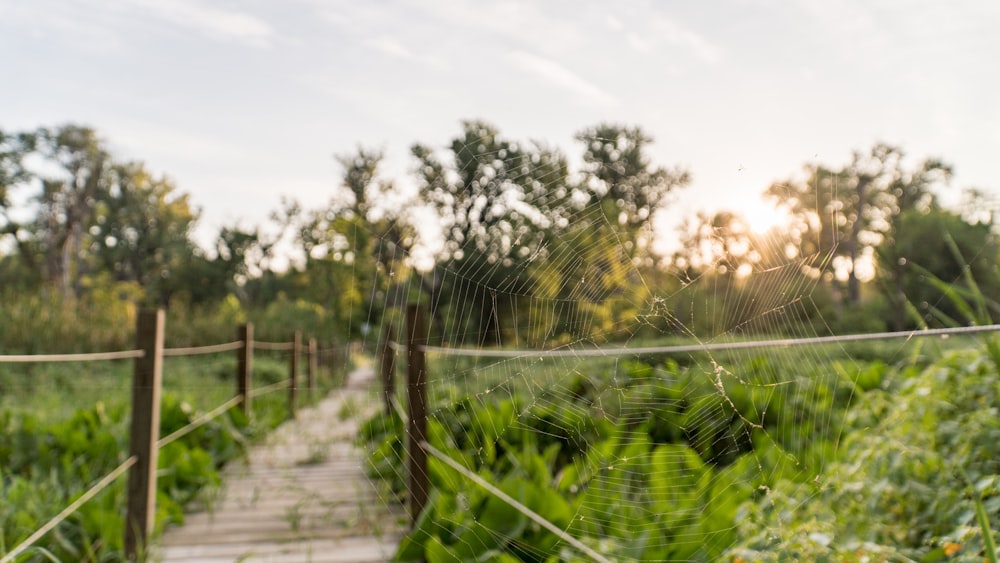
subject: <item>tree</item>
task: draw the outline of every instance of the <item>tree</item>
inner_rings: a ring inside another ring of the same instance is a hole
[[[971,321],[937,284],[942,283],[952,285],[963,298],[972,303],[984,297],[991,300],[1000,293],[1000,274],[996,266],[1000,244],[990,222],[967,222],[958,214],[937,208],[925,211],[910,209],[900,214],[894,223],[893,244],[882,247],[879,253],[882,283],[893,304],[893,324],[896,331],[926,324],[951,324]],[[905,311],[911,312],[908,323]],[[975,290],[969,283],[975,283]]]
[[[762,257],[756,246],[757,242],[746,220],[739,213],[724,210],[711,214],[699,212],[694,221],[686,221],[681,228],[681,250],[676,251],[671,264],[688,278],[695,278],[705,274],[715,275],[732,281],[738,274],[746,278]]]
[[[655,211],[663,204],[665,196],[672,191],[689,183],[690,173],[680,169],[671,170],[661,167],[653,167],[645,148],[653,140],[639,128],[607,123],[603,123],[584,130],[575,136],[584,146],[583,159],[587,166],[584,171],[586,178],[581,187],[589,199],[589,206],[600,206],[611,225],[616,224],[633,231],[647,224]]]
[[[450,147],[453,164],[452,175],[446,172],[445,167],[430,148],[417,144],[410,150],[418,161],[417,171],[423,182],[421,194],[443,220],[445,242],[444,257],[462,259],[471,253],[480,255],[491,264],[502,263],[511,264],[513,259],[525,259],[537,250],[548,229],[565,222],[564,210],[569,196],[567,163],[563,155],[538,143],[519,144],[502,138],[495,127],[482,121],[465,121],[461,135],[452,140]]]
[[[305,209],[295,200],[285,200],[281,209],[271,216],[282,232],[281,238],[290,241],[299,252],[291,267],[281,275],[271,273],[251,284],[252,292],[259,298],[268,300],[280,297],[281,293],[323,307],[338,326],[355,330],[362,325],[351,326],[350,320],[378,321],[386,296],[388,281],[406,267],[406,251],[412,240],[409,228],[398,219],[399,211],[386,204],[387,200],[395,199],[396,187],[383,177],[380,170],[384,156],[381,150],[358,146],[355,151],[334,156],[342,171],[341,181],[327,205],[313,209]]]
[[[14,134],[0,133],[0,235],[7,235],[17,247],[17,260],[10,256],[3,259],[4,276],[27,281],[31,276],[61,297],[77,297],[83,289],[105,281],[133,283],[141,287],[148,303],[166,304],[174,293],[187,288],[188,281],[205,277],[194,273],[204,261],[189,236],[197,215],[186,196],[164,177],[156,177],[140,162],[117,162],[93,128],[71,124]],[[205,286],[192,285],[196,293]]]
[[[448,169],[431,148],[417,144],[411,150],[416,159],[422,197],[440,218],[444,243],[441,260],[449,260],[453,269],[425,277],[423,285],[432,295],[434,312],[444,299],[451,308],[454,317],[468,320],[469,327],[451,327],[451,333],[474,334],[478,343],[498,344],[504,340],[504,319],[517,296],[531,293],[532,280],[525,266],[545,253],[546,239],[553,230],[566,226],[570,191],[566,159],[562,154],[539,143],[518,143],[502,138],[494,126],[480,121],[462,122],[462,133],[449,144],[452,169]]]
[[[34,135],[29,133],[6,133],[0,129],[0,243],[9,241],[18,252],[17,256],[0,256],[0,285],[6,288],[15,287],[30,287],[39,285],[42,281],[35,263],[35,254],[34,249],[23,233],[21,223],[15,216],[16,212],[11,199],[11,192],[30,181],[31,175],[24,163],[25,157],[33,150],[36,140]]]
[[[35,135],[28,133],[6,133],[0,129],[0,220],[4,221],[0,225],[3,229],[0,233],[9,234],[9,227],[11,220],[8,215],[11,207],[10,194],[11,189],[29,180],[31,176],[24,163],[25,156],[33,150],[36,142]]]
[[[895,219],[908,209],[926,209],[935,205],[933,187],[947,182],[951,172],[951,167],[937,159],[926,159],[913,168],[906,168],[903,152],[900,148],[878,142],[867,152],[854,151],[850,163],[837,170],[817,165],[806,165],[806,180],[775,183],[765,191],[765,195],[787,209],[795,221],[793,228],[799,232],[800,254],[811,258],[817,273],[832,282],[839,260],[846,274],[848,302],[855,304],[860,301],[860,281],[857,274],[857,265],[864,255],[868,255],[892,233]]]
[[[66,125],[53,129],[41,128],[34,133],[34,153],[44,159],[43,173],[29,173],[30,180],[38,180],[41,188],[35,198],[38,211],[32,224],[20,224],[14,227],[16,237],[41,256],[41,269],[45,280],[63,296],[75,295],[86,266],[82,252],[87,231],[92,221],[97,198],[106,181],[111,158],[93,129],[75,125]]]
[[[467,120],[443,157],[425,144],[412,147],[422,198],[439,217],[442,228],[443,249],[434,272],[422,276],[422,286],[430,296],[432,311],[447,305],[461,325],[446,327],[443,332],[474,336],[478,344],[497,344],[515,337],[540,342],[549,339],[607,334],[617,326],[617,320],[646,301],[637,267],[649,260],[649,222],[670,191],[688,183],[688,173],[652,166],[647,147],[652,140],[638,128],[605,123],[582,131],[576,138],[583,143],[584,168],[574,181],[564,154],[539,142],[520,143],[505,138],[489,123]],[[551,319],[549,323],[537,324],[531,336],[515,329],[520,316]],[[558,299],[560,312],[541,315],[532,308]]]
[[[134,281],[143,287],[149,302],[164,305],[168,304],[172,294],[179,290],[177,274],[193,260],[194,247],[188,235],[198,215],[191,209],[187,194],[178,194],[175,186],[165,178],[156,178],[140,163],[114,164],[109,171],[109,179],[96,196],[94,224],[89,230],[91,241],[90,249],[104,271],[109,272],[116,281]]]
[[[722,210],[713,214],[702,212],[682,225],[680,232],[681,249],[675,252],[669,268],[684,283],[684,291],[676,291],[670,303],[673,314],[685,319],[672,328],[702,336],[717,336],[721,334],[743,332],[763,333],[784,331],[790,325],[809,321],[794,305],[803,294],[811,294],[814,281],[805,277],[798,264],[789,262],[786,249],[789,234],[777,226],[764,235],[753,233],[744,217],[733,211]]]
[[[569,221],[556,238],[552,261],[558,269],[559,288],[556,296],[566,302],[567,316],[575,325],[560,327],[559,332],[575,337],[601,335],[606,337],[619,329],[618,319],[636,317],[650,299],[649,288],[643,283],[639,268],[653,264],[650,246],[652,217],[664,204],[669,193],[686,185],[691,178],[686,171],[654,166],[648,154],[648,146],[653,140],[639,128],[605,123],[583,130],[575,138],[582,143],[584,167],[581,181],[573,187],[572,201],[583,203],[572,207]]]

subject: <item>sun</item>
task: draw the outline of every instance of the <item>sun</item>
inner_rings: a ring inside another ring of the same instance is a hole
[[[775,227],[787,225],[789,218],[788,214],[786,210],[777,208],[762,201],[754,201],[747,204],[742,212],[750,228],[754,233],[761,234],[766,233]]]

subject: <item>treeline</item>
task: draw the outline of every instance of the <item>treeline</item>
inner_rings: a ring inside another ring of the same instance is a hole
[[[724,326],[713,331],[747,324],[763,329],[805,321],[819,333],[895,330],[989,322],[1000,310],[995,298],[1000,290],[1000,271],[997,267],[998,241],[994,227],[993,206],[980,190],[966,189],[960,209],[946,209],[940,204],[939,195],[951,189],[952,165],[933,157],[910,163],[901,148],[880,143],[865,151],[854,151],[849,162],[837,168],[808,163],[800,177],[771,184],[762,195],[788,213],[788,221],[762,234],[752,233],[745,219],[732,210],[700,215],[681,229],[684,248],[673,256],[672,267],[683,278],[711,282],[717,295],[720,289],[729,295]],[[782,319],[766,319],[771,312]]]
[[[198,318],[266,315],[273,327],[290,318],[313,325],[316,335],[347,338],[366,332],[401,303],[419,298],[430,305],[438,336],[455,343],[537,345],[580,338],[604,340],[636,336],[636,330],[712,336],[728,332],[797,332],[805,323],[818,332],[884,329],[969,321],[958,297],[993,295],[1000,283],[994,264],[998,250],[990,216],[973,219],[942,208],[936,197],[952,176],[949,165],[933,158],[910,165],[899,148],[879,144],[837,169],[809,163],[804,177],[770,186],[764,194],[789,212],[790,222],[763,235],[753,233],[738,212],[722,211],[690,219],[679,232],[681,250],[667,257],[655,254],[652,221],[671,193],[690,183],[687,170],[653,164],[648,152],[651,138],[639,128],[602,123],[576,134],[582,165],[574,170],[566,154],[541,142],[511,141],[488,123],[469,120],[443,148],[418,143],[411,148],[412,174],[403,180],[382,174],[382,151],[363,147],[337,158],[343,173],[326,206],[310,209],[291,199],[272,213],[272,224],[249,229],[232,226],[220,229],[211,248],[202,248],[191,239],[199,213],[170,179],[152,174],[143,163],[118,160],[92,128],[72,125],[0,134],[0,286],[6,306],[33,299],[41,307],[85,308],[160,304],[193,325]],[[278,270],[273,263],[291,247],[291,265]],[[0,331],[3,347],[10,348],[11,331]],[[993,301],[982,303],[978,313],[989,314]]]

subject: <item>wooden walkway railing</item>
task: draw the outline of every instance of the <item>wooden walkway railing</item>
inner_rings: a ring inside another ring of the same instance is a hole
[[[132,561],[144,554],[153,528],[155,512],[157,455],[160,448],[178,439],[240,404],[246,414],[250,414],[252,397],[287,388],[289,415],[295,417],[300,355],[303,351],[301,333],[296,331],[291,342],[262,342],[253,340],[253,327],[250,323],[239,327],[237,341],[198,347],[164,349],[164,314],[162,310],[140,311],[136,328],[136,350],[81,354],[30,355],[0,355],[0,363],[86,362],[131,359],[135,360],[132,390],[132,414],[129,443],[130,455],[123,463],[100,479],[86,492],[24,540],[0,557],[0,563],[11,563],[97,494],[128,472],[127,502],[124,535],[126,556]],[[236,395],[168,436],[159,437],[163,358],[221,353],[237,351]],[[252,386],[253,351],[253,349],[290,351],[289,378],[256,390]],[[309,339],[307,349],[309,355],[307,380],[310,391],[315,384],[319,350],[315,339]]]

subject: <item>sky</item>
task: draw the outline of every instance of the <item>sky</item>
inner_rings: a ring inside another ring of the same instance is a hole
[[[911,157],[940,156],[955,166],[954,191],[973,186],[1000,195],[994,164],[1000,143],[1000,33],[1000,3],[994,1],[804,0],[737,0],[718,2],[591,1],[355,0],[214,1],[204,0],[0,0],[0,130],[17,131],[72,122],[94,126],[119,157],[145,161],[152,170],[168,175],[202,212],[200,236],[207,238],[221,226],[263,224],[285,195],[317,208],[337,193],[340,171],[334,157],[362,145],[386,150],[386,175],[403,183],[410,169],[409,148],[415,141],[442,148],[459,132],[462,119],[485,119],[513,140],[541,139],[577,160],[582,151],[572,136],[584,128],[606,121],[640,126],[655,139],[649,153],[656,164],[689,169],[693,182],[670,200],[663,236],[670,239],[670,226],[700,210],[736,209],[759,228],[767,227],[769,205],[759,197],[771,182],[799,175],[805,162],[840,165],[879,140],[900,145]]]

